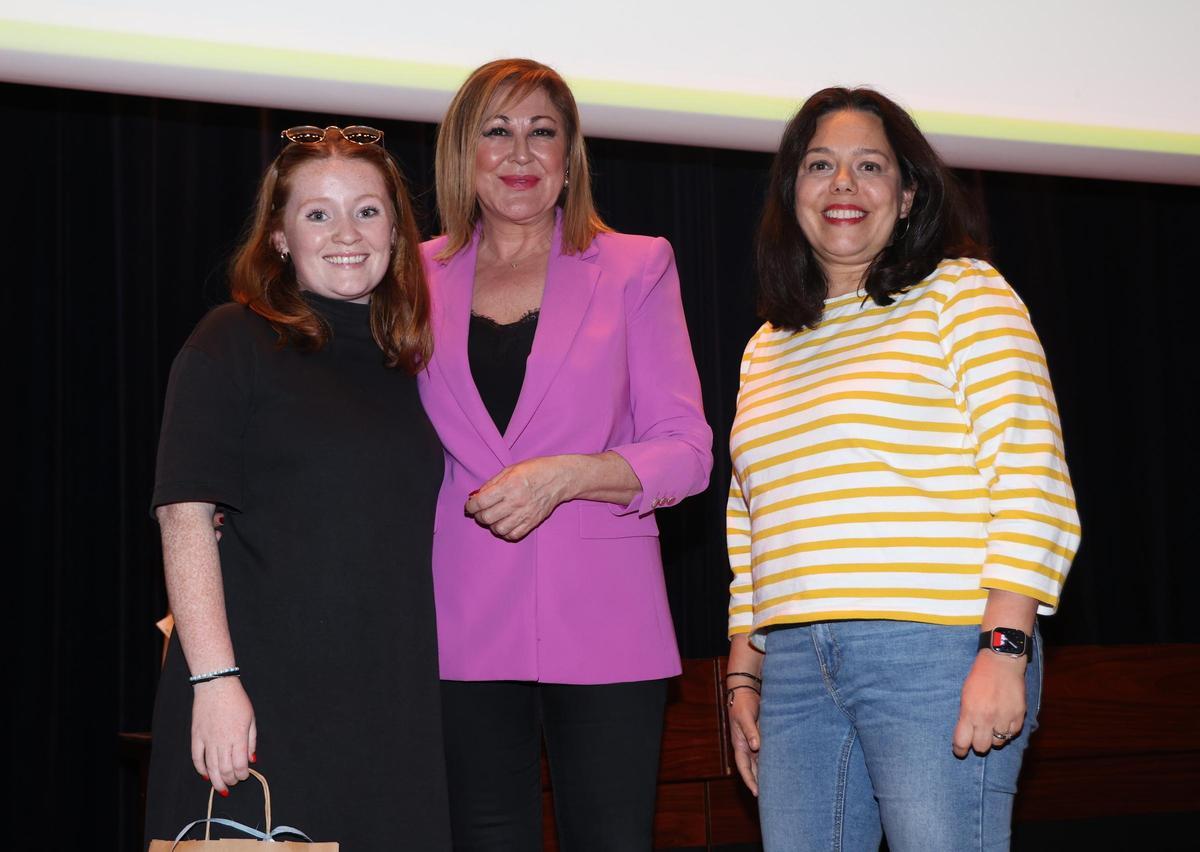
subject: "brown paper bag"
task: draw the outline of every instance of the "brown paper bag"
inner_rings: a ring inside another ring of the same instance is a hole
[[[249,773],[258,780],[264,789],[265,831],[261,831],[231,820],[212,816],[215,790],[210,790],[206,819],[194,821],[185,826],[173,840],[151,840],[149,852],[262,852],[264,848],[258,844],[269,840],[271,852],[339,852],[338,842],[313,842],[302,832],[289,826],[271,827],[271,806],[269,786],[264,776],[251,768]],[[252,839],[210,839],[210,830],[213,823],[231,827],[250,835]],[[201,823],[205,823],[205,836],[203,840],[186,840],[182,839],[192,828]],[[295,835],[305,839],[302,841],[276,839],[281,835]]]

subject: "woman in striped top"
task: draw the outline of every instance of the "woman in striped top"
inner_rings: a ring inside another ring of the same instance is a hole
[[[1007,848],[1011,808],[1022,752],[1035,719],[1042,678],[1034,618],[1054,611],[1080,532],[1046,361],[1023,302],[981,255],[953,178],[905,111],[871,89],[826,89],[810,98],[786,129],[774,166],[758,240],[761,327],[746,347],[730,445],[734,470],[727,515],[731,581],[730,725],[738,768],[759,802],[766,849],[876,849],[883,832],[891,849]]]

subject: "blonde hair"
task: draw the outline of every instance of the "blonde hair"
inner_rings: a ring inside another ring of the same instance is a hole
[[[287,144],[268,168],[262,180],[247,233],[231,262],[230,281],[232,298],[260,315],[272,325],[282,342],[304,351],[320,350],[328,341],[331,329],[301,296],[293,265],[281,257],[272,242],[272,234],[280,229],[295,172],[306,163],[330,158],[370,162],[383,177],[390,203],[395,237],[390,266],[370,297],[370,324],[373,338],[384,353],[386,365],[415,374],[428,362],[434,348],[430,326],[430,298],[419,250],[420,237],[413,209],[398,162],[379,144],[354,144],[334,131],[319,143]]]
[[[471,243],[480,212],[475,187],[475,157],[482,127],[488,116],[488,108],[499,93],[504,92],[500,108],[520,101],[538,89],[542,90],[560,114],[565,124],[567,174],[570,178],[558,199],[563,212],[563,248],[569,255],[584,251],[598,233],[611,230],[596,212],[592,196],[589,164],[577,106],[572,93],[559,74],[550,67],[529,59],[514,58],[493,61],[475,69],[456,94],[438,131],[435,162],[437,201],[443,231],[448,239],[438,258],[447,259]]]

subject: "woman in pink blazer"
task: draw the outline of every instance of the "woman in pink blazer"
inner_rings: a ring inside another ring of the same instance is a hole
[[[545,737],[563,849],[649,849],[666,679],[680,673],[679,659],[664,586],[654,512],[706,487],[711,465],[711,430],[705,422],[671,248],[664,239],[615,234],[598,218],[592,203],[586,154],[574,98],[556,72],[530,60],[500,60],[477,69],[456,95],[438,136],[438,202],[445,234],[423,246],[433,295],[434,354],[420,378],[421,397],[445,448],[446,472],[437,507],[433,559],[454,843],[457,849],[540,849],[540,749]]]

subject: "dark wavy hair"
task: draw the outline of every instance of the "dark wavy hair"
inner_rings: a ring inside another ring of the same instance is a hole
[[[954,174],[943,163],[909,115],[893,101],[873,89],[831,87],[813,94],[788,124],[771,168],[766,200],[756,241],[759,316],[779,329],[797,331],[819,324],[828,290],[827,278],[799,225],[794,201],[798,171],[821,118],[836,111],[855,110],[878,116],[898,162],[902,187],[916,189],[905,227],[897,227],[890,242],[871,264],[863,282],[867,296],[880,306],[893,303],[893,295],[924,279],[943,258],[962,256],[987,258],[979,216],[967,201]]]
[[[267,169],[259,187],[255,207],[243,241],[233,257],[230,270],[231,295],[236,302],[245,305],[268,321],[279,335],[281,344],[293,345],[302,351],[315,351],[326,345],[331,333],[327,323],[302,299],[293,264],[282,258],[272,242],[272,234],[282,228],[282,219],[296,171],[306,163],[331,159],[357,160],[373,164],[384,180],[396,235],[391,260],[383,279],[371,294],[369,315],[372,336],[383,352],[385,365],[415,374],[430,358],[433,346],[430,324],[430,298],[419,249],[420,237],[405,180],[398,164],[382,144],[355,144],[334,130],[319,143],[287,144]]]

